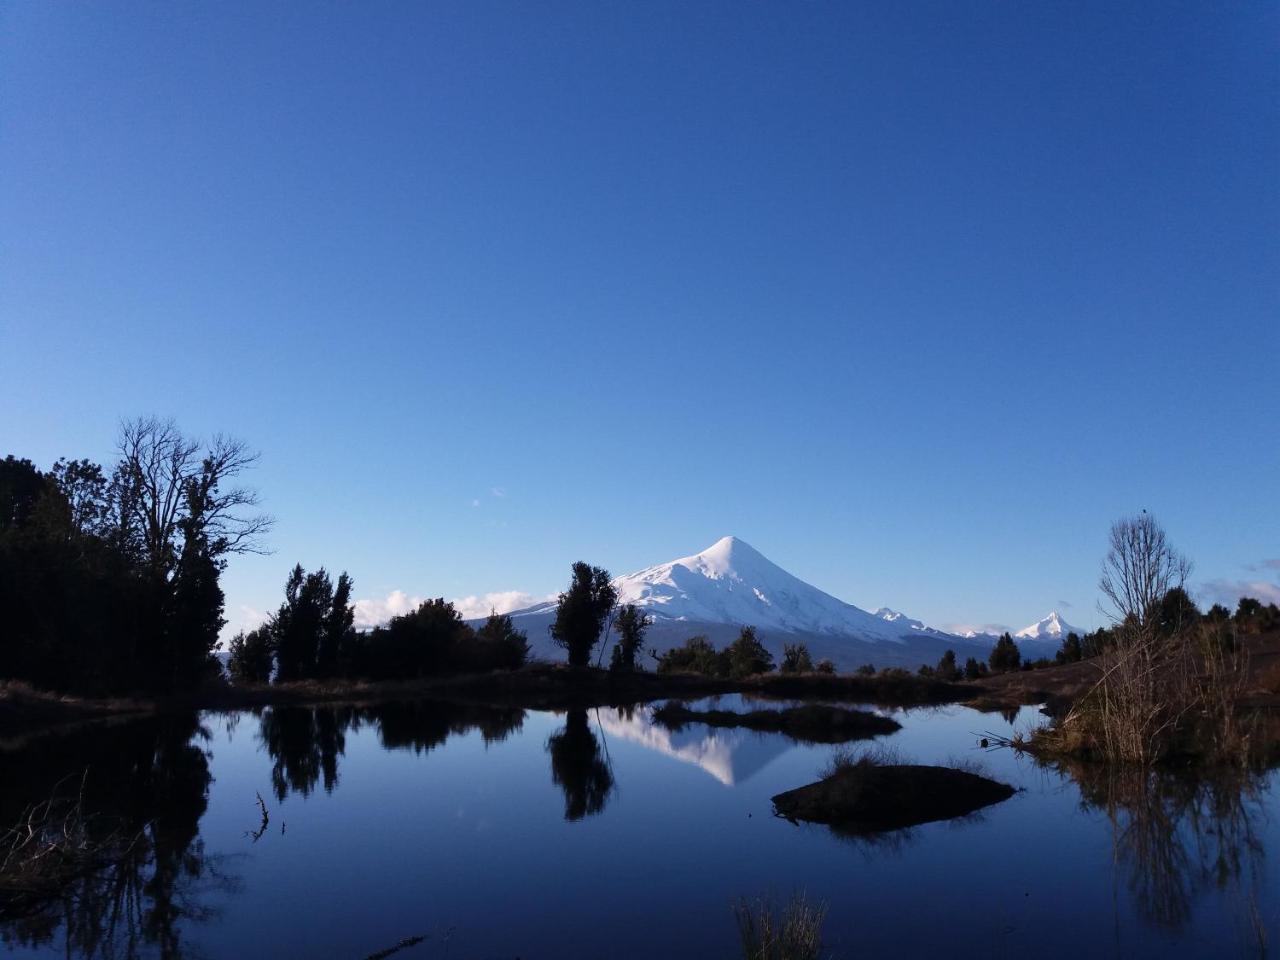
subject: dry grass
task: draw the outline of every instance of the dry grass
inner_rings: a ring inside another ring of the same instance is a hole
[[[737,923],[744,960],[816,960],[823,956],[822,927],[827,911],[826,903],[810,904],[804,893],[800,892],[793,895],[780,912],[770,900],[742,901],[732,907]]]
[[[125,856],[138,838],[128,838],[113,830],[105,830],[83,811],[83,781],[80,792],[73,798],[54,796],[28,808],[15,824],[0,835],[0,898],[10,906],[57,894],[67,882]]]
[[[1042,755],[1099,759],[1106,762],[1147,766],[1177,758],[1213,765],[1250,763],[1261,744],[1240,706],[1249,683],[1249,657],[1243,646],[1194,628],[1168,637],[1139,626],[1117,628],[1117,643],[1096,659],[1099,676],[1092,688],[1066,714],[1025,741],[1011,744]]]
[[[906,762],[897,748],[882,743],[855,750],[844,747],[836,749],[832,754],[830,760],[819,772],[820,779],[826,779],[837,775],[849,769],[860,767],[898,766]]]

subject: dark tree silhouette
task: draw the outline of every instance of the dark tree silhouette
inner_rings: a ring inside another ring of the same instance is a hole
[[[269,627],[265,625],[247,633],[241,630],[229,643],[228,670],[233,680],[242,683],[265,683],[270,679],[273,666],[272,643]]]
[[[349,603],[353,582],[345,572],[340,575],[336,591],[324,567],[307,574],[300,564],[294,567],[285,583],[285,601],[268,624],[277,664],[277,681],[283,682],[316,677],[331,677],[339,672],[340,658],[353,633],[354,607]]]
[[[997,641],[989,657],[990,671],[997,673],[1008,672],[1019,668],[1021,661],[1021,654],[1010,634],[1006,632]]]
[[[619,637],[611,653],[610,670],[614,672],[632,672],[638,669],[637,656],[642,647],[645,634],[653,620],[633,604],[626,604],[620,610],[614,623]]]
[[[231,483],[257,459],[239,442],[216,436],[207,446],[183,436],[173,423],[152,418],[124,423],[119,444],[120,459],[108,476],[99,466],[84,460],[59,460],[46,474],[12,455],[0,463],[0,607],[8,620],[0,650],[0,677],[20,678],[42,687],[95,694],[138,691],[163,692],[190,687],[218,668],[212,654],[224,619],[220,575],[229,555],[257,550],[271,520],[251,512],[257,495]]]
[[[779,669],[781,673],[792,674],[814,672],[814,666],[811,655],[806,645],[802,643],[795,644],[784,644],[783,651],[783,660]]]
[[[491,613],[484,624],[476,631],[472,647],[472,656],[468,658],[472,667],[479,670],[494,669],[517,669],[527,661],[529,653],[527,634],[515,628],[510,615]]]
[[[935,675],[940,679],[947,681],[953,681],[958,680],[961,674],[957,663],[956,656],[953,650],[946,650],[940,659],[935,669]]]
[[[771,671],[774,667],[773,657],[758,639],[754,626],[743,627],[738,637],[726,650],[729,676],[739,678]]]
[[[567,650],[569,665],[574,666],[586,666],[590,663],[591,653],[600,638],[601,632],[616,602],[617,596],[607,570],[576,561],[572,568],[572,577],[568,589],[559,595],[555,618],[550,628],[551,635],[556,644]]]
[[[670,649],[657,658],[657,672],[661,674],[686,672],[714,676],[727,675],[727,660],[723,653],[718,653],[705,635],[697,635],[689,639],[681,646]]]

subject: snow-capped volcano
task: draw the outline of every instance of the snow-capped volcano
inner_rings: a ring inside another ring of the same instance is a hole
[[[917,663],[936,659],[944,647],[974,643],[934,629],[885,607],[873,614],[839,599],[793,576],[743,541],[729,535],[697,554],[656,565],[613,580],[620,604],[635,604],[654,618],[648,641],[660,649],[680,643],[694,634],[705,634],[718,644],[728,642],[742,626],[755,626],[765,644],[777,654],[784,643],[803,639],[815,658],[830,657],[843,669],[868,661]],[[526,630],[535,647],[554,613],[554,601],[512,613],[518,626]]]
[[[1057,611],[1053,611],[1040,620],[1016,632],[1013,637],[1017,640],[1030,640],[1049,641],[1060,643],[1068,634],[1073,632],[1080,636],[1084,636],[1085,631],[1066,623]]]
[[[699,553],[615,579],[620,603],[631,603],[646,609],[651,615],[668,619],[755,625],[760,630],[851,635],[865,640],[903,642],[904,636],[916,632],[930,632],[922,624],[904,619],[894,620],[874,615],[823,592],[788,573],[741,540],[730,535]]]

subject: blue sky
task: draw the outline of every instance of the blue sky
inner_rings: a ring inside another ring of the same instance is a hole
[[[1250,582],[1280,594],[1280,416],[1280,7],[1274,4],[469,3],[4,5],[0,17],[0,448],[46,465],[61,454],[108,460],[120,417],[169,414],[191,433],[231,432],[264,453],[253,480],[277,520],[270,557],[235,559],[224,580],[233,627],[274,606],[290,564],[351,570],[362,598],[555,591],[580,557],[624,573],[738,535],[800,577],[864,608],[887,604],[934,623],[1028,623],[1058,605],[1072,623],[1094,626],[1097,569],[1111,520],[1146,507],[1194,560],[1205,597]]]

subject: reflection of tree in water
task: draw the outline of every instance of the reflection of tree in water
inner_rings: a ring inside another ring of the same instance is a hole
[[[351,708],[315,708],[286,706],[266,708],[261,717],[259,736],[273,762],[271,777],[274,793],[281,803],[291,793],[309,796],[323,776],[324,791],[332,792],[338,781],[338,759],[345,751],[345,736],[348,729],[358,728],[359,719]]]
[[[198,836],[200,819],[206,808],[210,777],[207,755],[196,739],[208,737],[194,716],[128,724],[59,742],[55,751],[46,746],[0,758],[0,777],[6,785],[0,811],[5,824],[16,822],[30,805],[58,794],[72,799],[80,792],[90,840],[117,835],[131,841],[121,846],[119,856],[64,882],[42,899],[12,897],[0,902],[0,936],[7,945],[47,946],[62,938],[65,955],[89,958],[134,958],[145,954],[173,958],[184,956],[183,925],[208,919],[214,911],[205,903],[210,893],[234,889],[235,881],[223,875]],[[9,786],[21,784],[21,796]]]
[[[450,736],[466,734],[477,729],[486,744],[503,741],[512,733],[522,728],[525,715],[524,709],[448,703],[439,701],[406,701],[381,705],[367,711],[366,715],[377,724],[381,742],[388,749],[411,749],[418,753],[428,752],[445,743]]]
[[[547,746],[551,759],[553,781],[563,789],[565,796],[565,820],[575,821],[602,811],[614,787],[614,779],[609,765],[601,755],[600,743],[589,725],[586,710],[576,710],[567,712],[564,729],[549,738]]]
[[[1117,862],[1127,868],[1129,887],[1144,918],[1160,926],[1178,931],[1189,918],[1195,896],[1206,884],[1222,891],[1243,882],[1255,887],[1259,878],[1263,849],[1255,828],[1265,782],[1263,775],[1236,769],[1214,771],[1212,776],[1196,777],[1135,767],[1072,765],[1065,770],[1079,783],[1084,807],[1105,811],[1112,825]],[[1239,890],[1242,904],[1246,898],[1244,889]]]
[[[486,743],[501,741],[523,726],[524,709],[453,704],[437,701],[405,701],[362,708],[336,707],[270,707],[261,714],[259,737],[273,761],[272,783],[277,799],[282,801],[291,794],[310,795],[321,781],[326,792],[332,792],[339,780],[339,759],[345,754],[347,733],[369,723],[376,727],[384,749],[411,749],[418,753],[428,752],[444,744],[450,737],[478,730]]]

